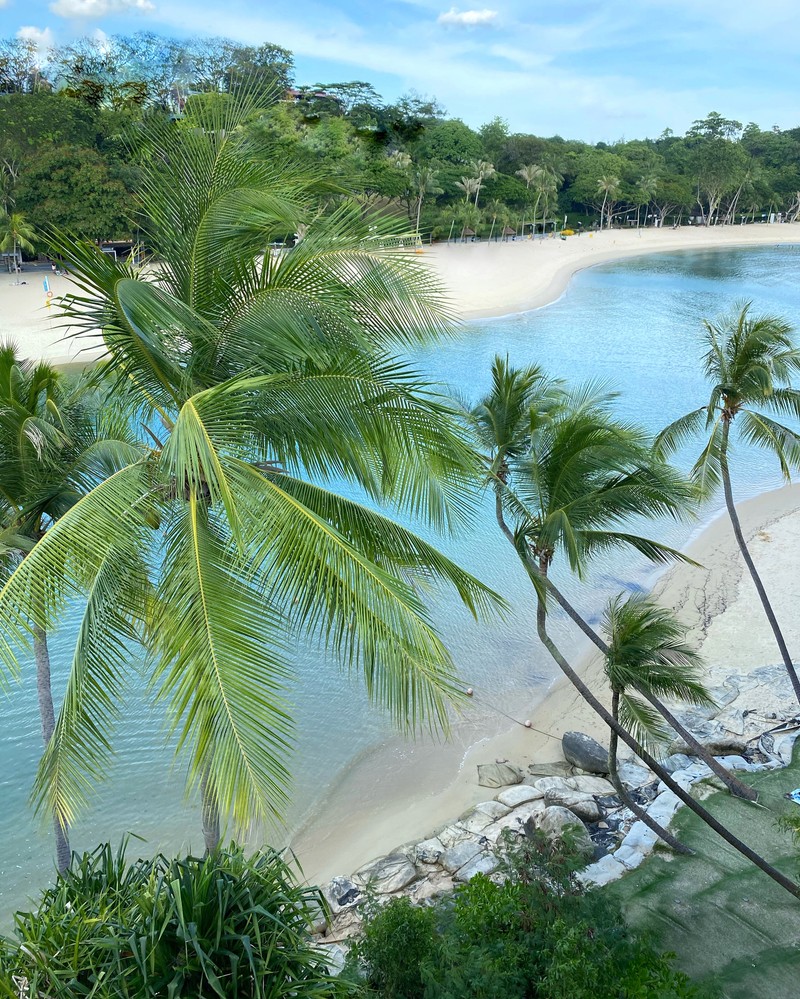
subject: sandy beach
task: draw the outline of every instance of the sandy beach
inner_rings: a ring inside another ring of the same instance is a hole
[[[558,682],[543,696],[541,691],[522,695],[512,714],[518,723],[488,738],[477,721],[459,725],[449,743],[395,741],[355,761],[311,821],[297,835],[292,843],[310,880],[325,880],[336,874],[347,874],[404,842],[419,839],[487,795],[476,783],[476,764],[506,758],[521,764],[559,759],[561,733],[572,728],[604,737],[602,728],[571,687]],[[800,226],[783,224],[701,229],[615,231],[536,241],[441,245],[428,249],[420,256],[441,279],[456,313],[466,319],[501,315],[540,307],[560,297],[572,276],[582,269],[610,261],[657,252],[800,243]],[[727,518],[720,517],[704,530],[688,551],[703,567],[678,566],[660,579],[655,591],[665,605],[675,607],[707,659],[711,686],[732,673],[778,662],[778,654],[749,578],[742,575],[742,565]],[[800,621],[793,608],[796,570],[800,553],[800,487],[788,487],[741,504],[743,524],[791,648],[800,651]],[[11,276],[0,276],[0,336],[14,340],[26,356],[46,358],[57,364],[93,360],[101,352],[97,346],[69,339],[59,327],[57,305],[46,308],[41,272],[28,272],[15,284]],[[69,292],[69,280],[47,274],[55,299]],[[595,677],[599,668],[587,650],[580,668]]]

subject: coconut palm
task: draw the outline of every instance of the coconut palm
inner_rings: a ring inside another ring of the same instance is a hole
[[[423,202],[426,196],[442,193],[442,188],[438,186],[438,172],[430,167],[422,167],[415,171],[413,181],[415,191],[417,195],[417,206],[415,228],[417,238],[419,238],[420,232],[420,219]]]
[[[51,242],[69,266],[77,292],[64,306],[71,324],[102,331],[115,392],[130,392],[142,416],[148,450],[82,497],[49,531],[0,591],[0,656],[12,668],[32,626],[50,627],[70,594],[95,593],[116,613],[96,640],[122,658],[133,656],[119,621],[132,622],[148,654],[151,685],[167,711],[190,786],[201,791],[205,845],[213,850],[226,819],[238,827],[281,812],[286,800],[292,724],[284,693],[293,675],[286,651],[301,633],[317,640],[352,671],[362,673],[369,693],[403,728],[447,727],[449,706],[459,695],[451,660],[429,619],[423,592],[436,582],[450,585],[475,614],[499,603],[498,598],[414,533],[329,487],[331,480],[353,482],[364,495],[443,530],[461,522],[476,460],[449,407],[392,353],[397,346],[418,343],[451,328],[434,282],[417,261],[380,248],[395,231],[392,220],[365,217],[349,203],[321,217],[296,170],[273,167],[243,136],[239,124],[259,108],[256,96],[242,91],[230,99],[202,104],[185,131],[153,119],[147,141],[154,154],[144,171],[141,198],[148,221],[148,243],[157,253],[153,281],[94,247],[56,233]],[[70,675],[67,697],[38,777],[38,799],[67,824],[85,803],[92,782],[106,773],[109,749],[85,738],[125,696],[101,655]],[[309,222],[305,237],[288,255],[265,252],[275,232],[296,231],[299,222]],[[136,555],[149,567],[145,583],[125,571]]]
[[[85,391],[65,385],[63,376],[45,363],[32,364],[18,359],[13,345],[0,345],[0,552],[0,579],[6,580],[44,535],[87,491],[117,468],[138,456],[124,420],[113,421],[114,411],[110,408],[102,419],[91,410]],[[47,628],[34,622],[32,640],[43,742],[46,750],[54,733],[55,717],[51,683],[51,666]],[[70,861],[69,826],[57,815],[53,815],[58,870],[65,870]],[[75,652],[79,659],[86,650],[86,635]]]
[[[688,440],[702,434],[706,441],[692,471],[702,495],[709,495],[722,483],[726,506],[737,543],[761,601],[795,694],[800,704],[800,680],[773,608],[749,550],[734,502],[729,465],[731,428],[735,425],[743,441],[767,451],[777,459],[784,478],[789,481],[792,467],[800,465],[800,435],[766,413],[800,417],[800,391],[792,387],[792,377],[800,368],[800,349],[795,344],[793,327],[783,319],[769,314],[752,315],[750,303],[744,303],[729,315],[714,321],[704,321],[704,342],[703,371],[712,388],[708,403],[676,420],[658,435],[655,445],[667,454]]]
[[[475,196],[474,205],[478,207],[478,200],[482,186],[484,181],[492,177],[496,172],[494,165],[490,162],[482,160],[470,162],[470,168],[474,171],[477,182],[477,186],[474,192]]]
[[[621,185],[620,179],[611,175],[603,175],[597,182],[597,192],[603,195],[603,201],[601,209],[601,225],[604,215],[606,216],[606,228],[610,228],[613,212],[613,206]],[[608,205],[608,212],[605,211]]]
[[[576,413],[589,410],[605,398],[589,386],[581,395],[567,393],[562,382],[548,379],[538,367],[518,369],[511,368],[507,360],[497,357],[493,365],[491,394],[473,411],[472,418],[483,447],[491,456],[490,477],[502,485],[507,484],[511,473],[511,462],[529,450],[531,426],[565,411]],[[648,701],[649,705],[687,745],[692,753],[701,758],[734,795],[750,800],[757,800],[757,791],[739,780],[718,761],[679,720],[653,690],[643,687],[637,691]],[[606,658],[609,653],[608,645],[572,604],[558,586],[548,577],[546,589],[572,620]],[[502,489],[495,488],[496,514],[499,525],[503,526]]]
[[[16,212],[9,213],[3,212],[0,216],[0,251],[7,252],[12,249],[15,271],[17,267],[17,256],[19,249],[34,252],[33,240],[36,234],[34,228],[28,221],[24,213]]]
[[[643,745],[656,745],[667,738],[661,715],[648,703],[631,691],[644,693],[653,698],[679,699],[695,705],[710,706],[714,702],[700,678],[699,671],[702,661],[697,651],[683,640],[684,630],[671,612],[659,606],[651,599],[640,594],[626,597],[619,596],[609,601],[604,613],[603,628],[607,637],[607,651],[604,658],[605,671],[611,691],[611,712],[614,718]],[[618,736],[612,728],[609,740],[609,766],[611,779],[618,791],[621,786],[617,763]]]
[[[456,185],[460,190],[464,192],[465,198],[465,203],[470,204],[473,196],[477,197],[481,186],[478,178],[468,177],[462,177],[461,181],[457,181]]]
[[[537,633],[545,648],[581,696],[615,734],[686,804],[718,834],[794,896],[800,897],[800,888],[733,835],[675,781],[659,763],[606,708],[575,671],[547,631],[547,601],[559,592],[550,579],[550,569],[557,556],[565,558],[571,570],[581,577],[594,556],[624,545],[657,562],[683,558],[678,552],[655,541],[623,529],[632,516],[680,515],[692,496],[683,478],[653,455],[644,431],[614,419],[609,410],[611,398],[590,387],[574,396],[535,406],[525,416],[526,402],[536,387],[527,372],[520,376],[506,366],[503,389],[497,406],[491,395],[474,411],[473,419],[483,444],[498,440],[489,457],[489,479],[494,483],[498,526],[515,551],[534,586],[537,608]],[[677,841],[640,809],[632,809],[664,840],[679,849]],[[522,421],[516,426],[503,423],[503,416]]]

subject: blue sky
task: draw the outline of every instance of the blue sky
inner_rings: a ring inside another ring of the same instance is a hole
[[[300,83],[367,79],[389,100],[410,89],[438,97],[449,113],[476,127],[498,114],[506,119],[512,131],[562,135],[592,141],[655,136],[667,126],[679,133],[710,110],[767,128],[800,126],[800,110],[796,101],[799,60],[795,43],[797,0],[552,0],[480,0],[475,4],[430,0],[344,0],[337,4],[321,0],[297,0],[266,4],[245,0],[0,0],[0,35],[7,37],[22,30],[32,37],[61,41],[96,31],[128,33],[145,28],[172,35],[221,34],[253,44],[269,41],[293,50]]]

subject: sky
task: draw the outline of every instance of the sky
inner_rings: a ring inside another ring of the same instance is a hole
[[[453,5],[447,0],[308,0],[268,3],[249,0],[0,0],[0,38],[20,34],[47,42],[62,42],[100,30],[108,34],[152,30],[170,36],[223,35],[249,44],[276,43],[294,52],[297,82],[304,84],[367,80],[389,101],[410,90],[437,98],[449,114],[476,128],[499,114],[513,131],[594,141],[656,137],[667,127],[680,134],[711,110],[746,123],[787,128],[800,125],[800,111],[796,99],[800,60],[795,43],[797,0],[516,0],[489,0]]]

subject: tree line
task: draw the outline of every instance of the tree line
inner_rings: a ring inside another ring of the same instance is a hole
[[[283,158],[315,168],[339,182],[330,199],[345,191],[378,208],[404,215],[423,237],[444,238],[469,231],[491,237],[545,231],[568,219],[572,225],[660,225],[691,220],[702,225],[754,222],[774,217],[794,221],[800,211],[800,129],[764,129],[713,113],[697,119],[683,136],[666,129],[658,137],[591,144],[577,140],[512,132],[499,115],[476,130],[448,116],[435,100],[411,93],[389,104],[364,80],[297,86],[291,52],[275,45],[246,46],[220,38],[181,41],[146,32],[133,35],[89,38],[43,52],[27,39],[0,41],[0,202],[5,213],[23,214],[36,229],[58,226],[95,240],[139,237],[135,223],[139,149],[132,149],[130,137],[147,118],[160,115],[180,129],[193,102],[226,100],[243,79],[271,90],[274,98],[240,126],[267,158]]]

